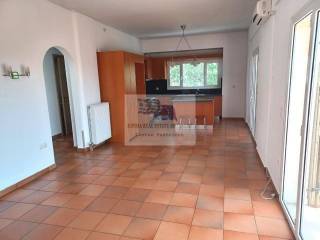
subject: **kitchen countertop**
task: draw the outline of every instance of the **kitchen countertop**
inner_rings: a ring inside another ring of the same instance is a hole
[[[202,94],[198,95],[186,94],[184,95],[178,95],[172,96],[172,99],[170,99],[174,102],[208,102],[213,101],[214,97],[215,96]]]

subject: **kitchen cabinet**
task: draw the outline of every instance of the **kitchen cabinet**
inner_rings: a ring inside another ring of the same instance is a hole
[[[213,125],[214,121],[214,100],[200,101],[182,101],[178,100],[180,101],[173,101],[173,105],[178,124],[193,124],[196,122],[197,125]]]
[[[122,51],[113,51],[111,52],[98,52],[97,54],[99,78],[100,87],[101,101],[105,102],[109,102],[110,106],[111,125],[112,135],[111,141],[124,144],[134,138],[138,133],[138,129],[133,127],[128,127],[138,123],[138,110],[137,93],[143,93],[141,85],[141,75],[144,76],[144,72],[141,72],[141,66],[144,70],[144,56]],[[139,70],[136,69],[138,66]]]
[[[152,79],[157,80],[162,79],[166,79],[166,67],[167,59],[165,58],[150,58],[150,57],[145,59],[146,73],[146,79]]]
[[[222,118],[222,96],[215,96],[214,99],[214,116],[217,117]]]

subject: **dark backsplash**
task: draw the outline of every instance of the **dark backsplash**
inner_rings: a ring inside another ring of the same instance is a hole
[[[149,95],[161,94],[162,95],[170,95],[189,94],[195,94],[198,92],[200,94],[216,95],[220,95],[222,94],[222,90],[221,88],[217,89],[200,89],[197,91],[197,89],[190,89],[172,90],[168,90],[167,87],[167,81],[166,79],[162,79],[160,80],[150,80],[146,81],[146,93]]]

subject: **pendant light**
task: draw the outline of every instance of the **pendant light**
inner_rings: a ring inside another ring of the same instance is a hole
[[[178,52],[182,43],[182,41],[183,43],[184,41],[188,48],[188,50],[192,51],[193,50],[185,34],[186,26],[187,28],[186,24],[182,24],[184,25],[180,25],[181,31],[182,29],[182,34],[178,42],[177,46],[175,50],[175,52]],[[192,65],[195,66],[199,64],[199,62],[198,62],[196,57],[194,57],[193,60]],[[172,56],[172,64],[174,61],[174,56]]]
[[[182,35],[179,40],[178,44],[175,51],[178,51],[180,47],[182,42],[184,41],[187,45],[187,48],[188,46],[189,50],[192,50],[191,46],[186,36],[185,35],[186,25],[184,24],[180,26],[180,27],[182,31]]]

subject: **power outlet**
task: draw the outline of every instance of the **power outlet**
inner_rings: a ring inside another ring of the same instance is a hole
[[[40,150],[46,149],[47,147],[47,143],[42,143],[40,146]]]

